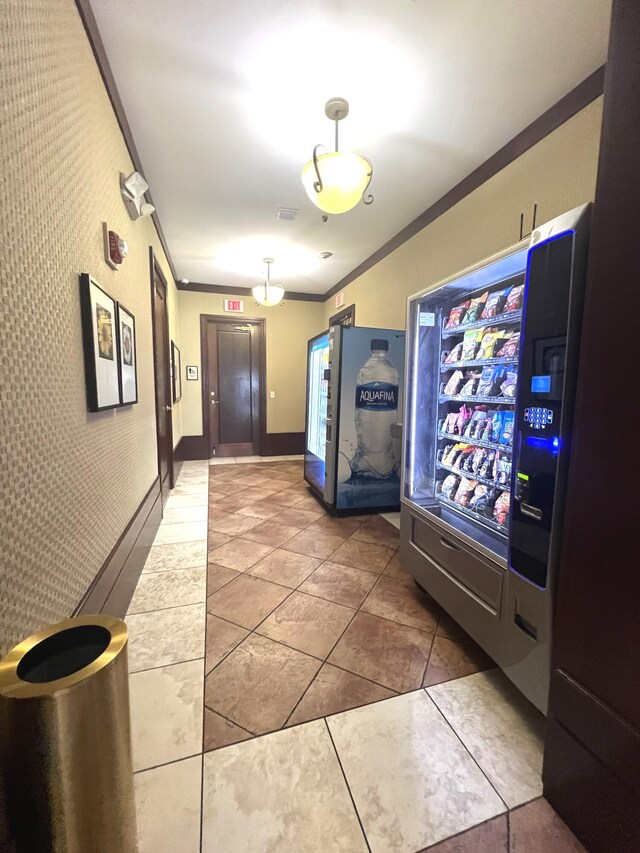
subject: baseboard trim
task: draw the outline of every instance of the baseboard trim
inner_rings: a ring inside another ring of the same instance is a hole
[[[260,455],[265,456],[296,455],[304,453],[305,439],[305,432],[285,432],[281,433],[267,433],[263,439],[263,445]],[[204,435],[183,436],[174,450],[174,456],[175,464],[190,460],[201,460],[210,458],[208,444]],[[177,480],[177,468],[176,475]]]
[[[208,459],[210,458],[208,443],[203,435],[183,435],[180,441],[174,451],[174,459],[180,462],[186,461]]]
[[[162,518],[162,504],[159,479],[156,478],[112,550],[74,611],[73,616],[104,612],[124,618],[150,548],[150,544],[142,544],[152,542]]]
[[[304,453],[305,441],[305,432],[290,432],[288,433],[267,433],[265,436],[264,447],[261,455],[266,456],[293,455],[298,455]]]

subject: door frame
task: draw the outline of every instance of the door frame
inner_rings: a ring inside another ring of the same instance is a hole
[[[256,455],[262,455],[266,447],[266,402],[267,398],[266,373],[266,319],[253,317],[205,314],[200,314],[200,338],[202,379],[201,386],[201,398],[203,431],[203,437],[207,447],[207,454],[211,453],[210,441],[209,362],[207,340],[207,327],[209,323],[232,325],[235,326],[249,323],[258,327],[260,332],[258,376],[259,386],[258,433],[256,437],[257,448],[253,447]]]
[[[351,317],[351,326],[355,326],[355,321],[356,307],[355,303],[353,303],[339,311],[330,317],[329,322],[329,327],[336,325],[343,325],[342,320],[350,315]]]
[[[156,328],[154,304],[155,296],[155,280],[156,274],[165,290],[165,308],[163,322],[165,332],[166,350],[164,354],[166,364],[165,377],[165,396],[171,407],[167,420],[168,428],[169,460],[169,488],[173,490],[175,483],[173,436],[173,403],[170,370],[170,341],[168,315],[168,285],[167,280],[158,262],[152,246],[149,246],[150,275],[150,299],[152,338],[153,372],[154,381],[153,390],[155,420],[158,475],[162,491],[161,472],[160,437],[158,427],[158,413],[156,391]]]

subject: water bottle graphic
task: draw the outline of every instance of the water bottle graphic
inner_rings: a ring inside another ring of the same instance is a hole
[[[357,441],[357,448],[350,462],[352,477],[382,480],[396,475],[397,462],[392,451],[391,425],[396,421],[398,403],[399,377],[398,371],[388,357],[389,341],[384,339],[371,339],[371,354],[358,372],[356,381],[355,422]]]

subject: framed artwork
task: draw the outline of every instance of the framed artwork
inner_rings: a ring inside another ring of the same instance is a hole
[[[186,376],[187,380],[198,380],[198,366],[186,366]]]
[[[181,362],[180,351],[173,341],[171,343],[171,360],[172,376],[173,402],[176,402],[181,399],[182,394],[181,379]]]
[[[122,405],[130,405],[138,402],[137,376],[137,354],[135,322],[135,317],[123,305],[117,303],[118,355],[120,379],[120,399]]]
[[[117,348],[117,306],[115,301],[104,291],[93,277],[86,273],[80,275],[80,297],[87,403],[88,410],[95,412],[120,406],[119,366]]]

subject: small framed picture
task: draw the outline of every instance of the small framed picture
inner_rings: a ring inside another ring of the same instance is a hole
[[[182,395],[181,378],[181,362],[180,351],[173,341],[171,343],[171,353],[172,357],[171,361],[172,375],[173,403],[180,400]]]
[[[120,373],[121,405],[130,405],[138,402],[137,376],[137,363],[135,317],[118,302],[117,307],[118,327],[118,352]]]
[[[198,366],[186,366],[186,376],[187,380],[198,380]]]
[[[104,291],[93,277],[86,273],[80,275],[80,300],[83,341],[87,403],[88,411],[95,412],[120,406],[119,368],[117,348],[117,306],[115,301]]]

